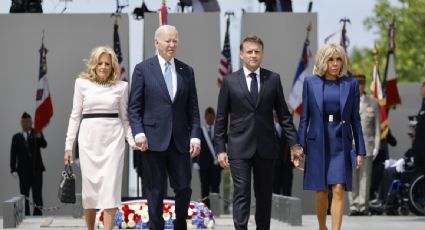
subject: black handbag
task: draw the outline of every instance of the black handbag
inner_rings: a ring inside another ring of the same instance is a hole
[[[63,170],[61,174],[61,178],[59,186],[58,197],[61,203],[69,203],[73,204],[76,202],[75,187],[75,174],[73,173],[71,165],[69,163],[65,165],[65,169]]]

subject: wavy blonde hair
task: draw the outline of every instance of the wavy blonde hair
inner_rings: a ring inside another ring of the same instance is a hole
[[[317,52],[315,58],[315,62],[313,70],[313,74],[321,76],[323,76],[327,73],[328,65],[327,63],[334,53],[340,56],[342,60],[342,67],[340,73],[339,72],[338,77],[342,76],[347,75],[348,67],[348,62],[346,54],[343,48],[343,47],[338,44],[326,44],[322,46],[321,46]]]
[[[108,78],[107,83],[111,84],[115,84],[120,78],[120,75],[121,69],[118,62],[118,59],[114,51],[110,47],[106,46],[100,46],[95,48],[91,51],[89,59],[84,60],[86,64],[87,68],[87,70],[79,74],[79,78],[87,79],[91,81],[97,81],[96,67],[99,61],[100,56],[105,53],[110,55],[112,63],[111,62],[112,68],[111,74]]]

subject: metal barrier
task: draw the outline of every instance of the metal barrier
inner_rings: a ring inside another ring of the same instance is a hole
[[[292,226],[301,226],[302,224],[302,206],[301,199],[296,197],[291,197],[274,194],[273,193],[272,200],[272,213],[271,217],[279,221],[285,222],[291,225]]]
[[[72,210],[72,214],[74,218],[82,218],[83,214],[82,202],[81,193],[76,193],[76,204],[61,204],[57,206],[49,207],[38,206],[33,203],[29,198],[25,198],[23,195],[19,195],[3,202],[3,228],[16,228],[23,220],[25,216],[25,199],[28,199],[30,207],[36,207],[40,208],[44,212],[53,212],[60,209],[65,206],[72,205],[73,209]]]
[[[3,202],[3,228],[15,228],[22,222],[25,215],[25,198],[23,195],[19,195]]]

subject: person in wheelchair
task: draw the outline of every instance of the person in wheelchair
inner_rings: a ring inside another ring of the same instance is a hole
[[[398,214],[402,215],[406,215],[411,211],[416,214],[421,215],[425,215],[425,179],[421,169],[415,162],[415,147],[413,144],[412,147],[406,151],[403,157],[398,160],[391,159],[385,161],[385,169],[381,186],[379,190],[379,194],[376,200],[372,200],[369,204],[370,210],[372,214],[380,214],[384,212],[390,215],[394,215]],[[409,116],[409,136],[414,143],[416,136],[416,127],[417,123],[416,116]]]

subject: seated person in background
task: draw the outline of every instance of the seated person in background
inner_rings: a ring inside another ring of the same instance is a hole
[[[412,147],[414,152],[413,154],[415,158],[415,166],[419,171],[420,169],[424,175],[425,173],[425,119],[425,82],[422,82],[422,85],[420,90],[420,94],[422,98],[421,108],[420,109],[416,117],[417,123],[415,131],[415,138],[414,138]]]
[[[413,147],[407,150],[403,157],[397,160],[391,159],[385,161],[385,169],[383,175],[383,180],[382,180],[377,199],[370,202],[370,206],[377,207],[381,206],[387,202],[387,194],[391,187],[394,180],[401,178],[401,174],[407,170],[414,168],[414,162]],[[416,135],[416,125],[417,123],[413,116],[409,116],[409,128],[410,130],[408,134],[411,139],[414,140]]]

